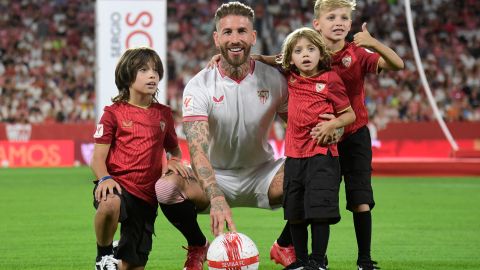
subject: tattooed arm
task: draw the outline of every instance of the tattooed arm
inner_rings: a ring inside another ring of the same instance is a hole
[[[217,184],[214,171],[207,154],[208,150],[209,126],[207,121],[195,121],[191,122],[183,122],[183,128],[186,135],[193,169],[203,188],[210,202],[211,231],[216,236],[223,233],[225,221],[227,224],[227,228],[232,231],[236,231],[235,225],[232,219],[231,209],[225,199],[224,194]]]

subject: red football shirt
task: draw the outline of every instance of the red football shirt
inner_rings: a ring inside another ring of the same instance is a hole
[[[344,84],[338,75],[333,71],[327,71],[315,77],[306,78],[292,72],[287,76],[289,96],[288,105],[288,120],[286,134],[286,144],[285,155],[289,157],[300,158],[311,157],[318,154],[326,154],[329,148],[333,156],[338,156],[336,144],[327,146],[317,145],[315,140],[311,138],[310,132],[321,120],[318,115],[325,113],[333,114],[341,112],[350,107]]]
[[[162,160],[164,149],[171,149],[177,147],[178,143],[174,127],[174,122],[171,110],[169,107],[156,103],[151,104],[149,108],[145,109],[123,102],[104,107],[104,113],[98,125],[94,136],[96,144],[110,144],[110,148],[106,163],[109,174],[130,193],[143,200],[153,205],[157,205],[154,184],[162,175]]]
[[[348,97],[356,116],[355,122],[345,127],[344,137],[353,133],[368,123],[368,111],[365,104],[365,96],[364,81],[367,73],[374,73],[378,72],[378,63],[380,56],[379,54],[357,46],[353,43],[346,43],[343,49],[334,54],[332,61],[332,68],[340,77],[345,85]]]

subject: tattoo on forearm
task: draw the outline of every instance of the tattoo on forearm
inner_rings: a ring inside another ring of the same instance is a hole
[[[217,183],[211,183],[211,184],[205,187],[205,190],[207,197],[211,200],[215,198],[220,196],[224,196],[223,192],[220,189]]]
[[[208,122],[204,121],[195,121],[193,122],[184,122],[184,130],[187,137],[189,150],[194,171],[203,187],[205,187],[205,191],[208,198],[212,199],[219,196],[223,196],[223,192],[219,188],[215,180],[214,171],[209,160],[208,155],[209,142],[208,141],[209,133],[208,126]]]
[[[198,173],[199,177],[200,177],[207,180],[209,178],[213,175],[213,173],[211,169],[209,168],[203,167],[201,167],[197,169]]]
[[[208,153],[208,149],[209,147],[208,143],[205,143],[205,142],[201,144],[202,148],[202,150],[205,151],[203,152],[207,154]]]

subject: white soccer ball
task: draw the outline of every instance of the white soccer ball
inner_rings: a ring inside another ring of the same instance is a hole
[[[259,266],[259,252],[254,242],[244,234],[235,232],[228,232],[228,233],[220,235],[213,240],[207,252],[207,261],[209,270],[257,270]]]

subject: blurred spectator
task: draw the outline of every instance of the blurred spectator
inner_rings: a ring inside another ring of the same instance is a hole
[[[31,0],[14,1],[0,0],[0,122],[72,122],[93,121],[95,96],[94,87],[94,21],[94,1],[66,0],[49,1]],[[441,0],[412,1],[417,41],[428,81],[442,116],[447,121],[480,121],[480,16],[480,1],[474,0],[457,1]],[[434,121],[434,116],[421,84],[411,49],[404,11],[403,1],[389,0],[357,0],[357,9],[354,14],[351,36],[360,30],[363,22],[368,22],[369,29],[374,36],[394,49],[405,60],[406,70],[373,77],[366,82],[366,101],[372,123],[380,130],[393,121]],[[212,34],[214,30],[213,15],[218,6],[227,1],[213,0],[169,0],[167,6],[168,58],[166,62],[168,78],[167,100],[176,112],[175,118],[181,120],[182,91],[189,79],[206,65],[207,61],[216,53],[213,43]],[[291,1],[281,0],[244,1],[256,10],[257,43],[253,53],[277,54],[285,36],[294,29],[303,26],[311,26],[313,6],[312,0]]]

